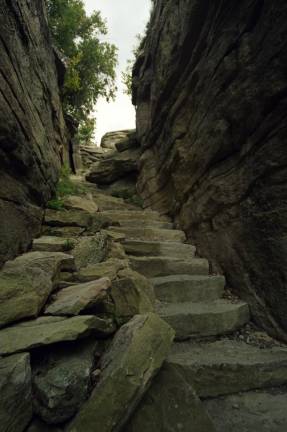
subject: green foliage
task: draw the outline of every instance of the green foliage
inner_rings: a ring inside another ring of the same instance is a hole
[[[125,71],[121,72],[122,82],[125,87],[124,93],[130,96],[131,96],[132,92],[132,74],[133,66],[136,60],[140,53],[140,52],[143,48],[146,36],[146,34],[142,35],[137,33],[136,38],[136,43],[133,49],[132,54],[133,57],[127,61],[127,65]]]
[[[87,16],[85,10],[83,0],[47,0],[47,5],[50,28],[56,45],[64,54],[67,58],[68,68],[66,76],[63,94],[65,111],[80,121],[86,121],[96,102],[99,96],[103,96],[108,100],[114,97],[115,91],[115,69],[117,62],[117,48],[112,44],[101,41],[101,37],[107,33],[106,25],[98,11],[95,11],[91,16]]]
[[[66,165],[64,165],[61,169],[60,177],[57,186],[55,196],[47,203],[47,207],[54,210],[63,210],[64,208],[64,204],[63,199],[65,196],[74,194],[79,193],[79,188],[72,182],[70,178],[71,172],[70,168]]]
[[[75,243],[76,244],[74,240],[70,239],[67,239],[64,243],[64,251],[69,251],[71,250],[75,247]]]
[[[81,144],[85,145],[89,145],[93,142],[96,122],[95,118],[88,117],[80,123],[80,124],[78,132],[78,138]]]

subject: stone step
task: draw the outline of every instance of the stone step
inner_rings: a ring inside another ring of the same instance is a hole
[[[70,238],[66,238],[53,236],[41,236],[41,237],[33,240],[32,251],[51,252],[63,252],[71,250],[75,244]]]
[[[173,327],[176,332],[176,340],[182,340],[198,337],[217,336],[230,333],[241,327],[250,320],[249,312],[249,308],[247,304],[243,302],[233,303],[223,299],[211,302],[197,303],[188,302],[184,303],[160,303],[158,306],[158,312],[161,317]]]
[[[170,242],[168,241],[175,242],[184,242],[186,239],[184,232],[179,230],[162,229],[158,228],[142,227],[140,221],[137,227],[112,227],[108,228],[113,232],[117,232],[124,233],[127,239],[144,240],[153,240],[163,241]]]
[[[195,256],[196,249],[193,245],[177,242],[170,242],[150,241],[130,240],[126,240],[123,244],[126,253],[135,256],[162,256],[178,258],[185,259],[189,259]]]
[[[174,225],[172,223],[164,221],[145,220],[135,219],[126,219],[124,220],[119,220],[118,222],[120,227],[137,228],[137,230],[139,226],[142,228],[146,228],[165,229],[172,230],[174,229]]]
[[[216,399],[212,399],[202,402],[210,416],[215,426],[217,431],[224,432],[278,432],[286,432],[287,426],[287,389],[276,388],[266,391],[254,391],[222,397]]]
[[[129,261],[132,268],[136,271],[140,273],[149,278],[172,275],[180,274],[191,275],[208,275],[209,271],[209,264],[206,259],[194,258],[188,261],[184,261],[176,258],[164,257],[145,257],[129,256]]]
[[[152,284],[153,284],[156,297],[158,300],[169,303],[194,302],[212,301],[218,299],[223,295],[225,284],[225,278],[222,276],[211,276],[189,275],[169,275],[171,276],[159,277],[151,279]]]
[[[215,397],[257,389],[277,387],[287,384],[287,347],[278,347],[262,348],[242,341],[227,339],[211,342],[203,342],[193,341],[177,343],[173,344],[170,355],[169,356],[167,362],[180,370],[187,382],[191,384],[197,393],[202,398]]]
[[[102,215],[108,217],[108,218],[117,222],[121,221],[134,219],[138,222],[143,221],[157,221],[170,222],[169,218],[165,216],[162,216],[157,212],[149,210],[108,210],[110,211],[105,211],[101,212]]]

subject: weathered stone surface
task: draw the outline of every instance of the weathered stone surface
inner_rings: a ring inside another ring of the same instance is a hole
[[[80,150],[81,156],[82,161],[84,168],[90,168],[91,165],[95,162],[101,159],[104,154],[111,150],[95,146],[81,146]]]
[[[109,335],[115,331],[114,323],[109,319],[102,319],[95,316],[80,316],[69,318],[54,317],[43,317],[30,321],[18,324],[0,331],[0,355],[5,355],[32,349],[65,341],[73,341],[89,335],[94,334],[100,337],[104,337]]]
[[[0,215],[1,222],[0,231],[0,267],[5,260],[13,258],[17,254],[26,251],[32,238],[39,233],[42,219],[42,206],[51,196],[54,191],[61,162],[65,157],[67,144],[65,128],[59,95],[58,80],[54,56],[47,24],[43,1],[24,2],[17,0],[2,0],[0,8],[0,49],[1,53],[0,68],[1,77],[0,82]]]
[[[116,152],[107,155],[99,161],[94,163],[91,167],[89,172],[86,176],[87,181],[101,185],[108,185],[126,176],[137,172],[137,166],[139,158],[139,149],[133,150],[127,150],[121,153]]]
[[[128,260],[122,260],[111,258],[99,264],[91,264],[84,268],[80,270],[77,276],[80,281],[83,282],[94,281],[92,280],[98,279],[102,277],[107,277],[111,280],[114,280],[117,276],[118,272],[128,267]]]
[[[195,256],[195,247],[191,245],[178,242],[165,242],[155,241],[133,240],[126,240],[124,243],[124,247],[127,253],[131,255],[138,256],[161,256],[179,258],[187,260]]]
[[[125,142],[130,138],[128,137],[134,138],[135,131],[133,130],[118,130],[120,131],[115,131],[109,132],[104,135],[101,140],[101,148],[106,149],[114,149],[118,143]]]
[[[89,339],[75,343],[55,348],[43,353],[38,363],[33,368],[33,402],[34,412],[43,420],[49,424],[60,424],[68,420],[73,416],[88,397],[91,384],[91,373],[94,365],[97,348],[97,344],[95,340]]]
[[[217,336],[233,332],[241,327],[249,321],[250,317],[249,308],[247,304],[243,302],[233,303],[223,299],[219,300],[199,303],[188,302],[160,304],[158,307],[158,314],[176,331],[176,340],[183,340],[194,337],[198,337]]]
[[[126,234],[126,239],[143,240],[165,241],[176,242],[184,242],[186,238],[184,232],[179,230],[174,230],[157,228],[140,226],[137,227],[133,226],[123,226],[121,227],[110,227],[109,230],[114,232],[118,232]]]
[[[164,364],[163,368],[155,378],[152,384],[125,428],[125,432],[180,432],[216,432],[213,424],[204,406],[194,391],[191,385],[187,382],[179,370],[168,364]]]
[[[0,423],[1,431],[6,432],[22,432],[29,423],[32,417],[32,405],[31,382],[30,355],[26,353],[24,353],[0,359]]]
[[[93,219],[90,213],[80,210],[63,210],[59,211],[55,210],[47,209],[45,215],[45,219],[44,223],[49,226],[56,227],[76,227],[87,228],[91,226]]]
[[[45,310],[45,314],[59,316],[69,316],[78,315],[86,311],[94,312],[101,311],[104,301],[107,300],[108,292],[112,282],[107,278],[102,278],[95,281],[83,284],[70,286],[59,291],[54,297],[50,305],[47,306]]]
[[[123,152],[123,151],[139,147],[140,144],[139,143],[137,139],[136,132],[137,131],[130,131],[126,139],[122,139],[122,140],[115,143],[115,147],[119,152]]]
[[[190,383],[201,398],[218,397],[216,396],[231,394],[257,389],[286,385],[287,381],[287,349],[279,347],[263,348],[256,346],[250,345],[242,341],[238,341],[225,339],[213,342],[200,343],[198,342],[191,342],[177,343],[173,345],[171,353],[167,362],[173,365],[180,369],[183,373],[186,381]]]
[[[64,198],[63,201],[65,208],[69,210],[80,210],[93,214],[97,212],[98,211],[98,207],[90,194],[88,194],[85,196],[70,195]]]
[[[78,270],[93,264],[97,264],[101,262],[106,258],[108,251],[108,239],[105,233],[100,232],[93,236],[84,237],[78,238],[76,245],[71,252],[75,259],[75,263]]]
[[[32,317],[36,317],[39,313],[47,300],[54,287],[54,281],[61,270],[74,270],[74,260],[72,256],[61,253],[37,252],[30,252],[18,257],[15,260],[6,262],[0,273],[0,327],[24,318]]]
[[[61,238],[54,236],[41,236],[41,237],[33,240],[33,244],[32,249],[33,251],[48,252],[66,252],[72,248],[75,243],[71,239],[67,238]]]
[[[262,391],[242,393],[239,395],[233,395],[222,398],[207,400],[204,404],[212,419],[217,430],[221,432],[285,432],[287,423],[287,411],[286,413],[287,399],[286,390],[275,389],[267,391]]]
[[[98,429],[102,432],[112,431],[116,432],[121,430],[149,386],[152,379],[161,366],[168,353],[173,337],[173,331],[156,314],[136,315],[131,321],[123,326],[116,335],[109,350],[102,358],[102,371],[99,382],[92,394],[90,400],[85,404],[68,429],[69,432],[92,432]]]
[[[116,321],[120,324],[126,322],[135,315],[154,311],[154,303],[155,299],[152,287],[150,281],[138,273],[129,269],[119,271],[118,275],[118,279],[113,281],[111,291],[111,298],[114,304],[114,314]]]
[[[49,236],[63,237],[67,239],[70,239],[74,237],[78,237],[84,234],[85,234],[85,228],[81,227],[71,227],[67,226],[61,227],[55,227],[43,225],[42,228],[41,232],[42,236],[46,236],[51,237]]]
[[[286,114],[286,94],[287,80],[285,69],[287,61],[284,36],[287,28],[287,3],[283,0],[272,2],[246,0],[230,4],[228,0],[217,2],[199,0],[181,1],[175,10],[173,0],[161,0],[156,2],[144,48],[134,69],[134,103],[137,107],[137,132],[144,152],[141,159],[138,189],[145,201],[145,205],[150,205],[175,217],[197,248],[200,255],[211,260],[215,269],[220,269],[227,277],[228,282],[251,307],[253,317],[270,332],[287,340],[287,302],[286,289],[287,267],[286,241],[287,215],[286,199],[287,195],[286,170],[287,161],[286,142],[287,131]]]

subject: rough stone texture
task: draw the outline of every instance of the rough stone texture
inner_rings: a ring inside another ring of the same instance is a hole
[[[88,336],[92,333],[100,337],[107,337],[115,331],[115,327],[113,323],[110,319],[102,319],[95,316],[78,316],[70,318],[52,317],[42,317],[32,321],[24,322],[2,330],[0,330],[0,355],[6,355],[53,344],[65,341],[73,341]]]
[[[63,253],[37,252],[30,252],[18,257],[15,260],[6,262],[0,273],[0,327],[24,318],[37,317],[54,288],[54,282],[61,270],[65,270],[69,271],[74,269],[74,260],[72,256]]]
[[[163,368],[155,378],[150,388],[140,403],[138,408],[128,423],[125,432],[208,432],[215,432],[214,426],[208,415],[206,410],[191,386],[185,379],[179,370],[168,364],[164,364]]]
[[[286,167],[287,163],[286,142],[287,131],[286,116],[286,99],[287,89],[285,36],[287,29],[287,5],[285,0],[272,1],[244,0],[239,2],[199,0],[180,0],[175,9],[173,0],[157,0],[145,44],[134,69],[134,102],[137,107],[137,130],[143,151],[140,164],[140,177],[138,188],[148,205],[174,216],[196,246],[200,254],[210,259],[216,269],[220,269],[227,275],[228,283],[250,304],[254,318],[270,332],[287,340],[287,302],[286,287],[287,271],[286,236],[287,206]]]
[[[88,397],[91,384],[91,374],[95,361],[95,355],[97,351],[97,343],[92,339],[88,339],[79,342],[66,345],[42,353],[36,365],[33,365],[33,400],[34,412],[43,420],[49,424],[60,424],[68,420],[73,416]]]
[[[27,432],[61,432],[64,430],[62,429],[54,426],[48,425],[44,423],[38,419],[37,419],[35,420],[34,420],[26,431]]]
[[[278,389],[272,390],[272,389],[267,392],[260,391],[243,393],[239,395],[233,395],[222,398],[208,400],[203,404],[209,413],[216,427],[216,431],[225,432],[285,432],[287,423],[287,414],[286,410],[287,402],[287,398],[286,389]]]
[[[100,376],[100,380],[89,400],[80,411],[68,429],[69,432],[93,432],[97,430],[104,432],[117,432],[121,430],[149,386],[152,379],[158,371],[167,355],[174,336],[172,329],[167,325],[155,314],[138,315],[122,327],[116,335],[109,350],[103,357],[101,361],[102,372]]]
[[[80,282],[88,282],[103,277],[107,277],[112,280],[116,279],[118,272],[128,267],[128,260],[122,260],[114,258],[111,258],[99,264],[91,264],[84,268],[79,272],[77,276]]]
[[[65,158],[66,134],[59,96],[58,81],[54,54],[52,49],[45,14],[43,0],[22,1],[18,0],[0,0],[0,7],[0,161],[0,267],[5,260],[13,258],[17,253],[25,251],[33,238],[40,230],[42,215],[41,207],[51,196],[55,187],[61,162]]]
[[[106,233],[99,232],[95,236],[83,237],[78,239],[76,245],[71,252],[75,259],[75,263],[78,270],[79,270],[91,264],[96,264],[102,262],[106,258],[108,251],[108,239]]]
[[[32,417],[32,406],[31,383],[30,355],[25,353],[7,357],[9,358],[0,359],[0,427],[2,432],[22,432],[29,423]]]
[[[59,291],[55,296],[51,303],[45,310],[45,314],[59,316],[69,316],[78,315],[86,311],[94,312],[101,311],[101,308],[104,302],[107,298],[109,289],[111,285],[111,281],[107,278],[102,278],[95,281],[83,284],[70,286]]]
[[[70,195],[64,198],[63,201],[65,208],[69,210],[82,210],[92,214],[96,213],[98,211],[98,207],[90,194],[88,194],[85,196]]]
[[[120,131],[115,131],[109,132],[104,135],[101,140],[101,148],[108,149],[114,149],[117,143],[126,142],[129,138],[131,135],[133,138],[135,131],[133,130],[118,130]]]

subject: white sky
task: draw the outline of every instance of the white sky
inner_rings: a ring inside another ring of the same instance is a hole
[[[118,92],[115,102],[108,103],[104,100],[100,99],[97,105],[95,115],[97,120],[96,141],[98,145],[103,134],[109,131],[121,129],[135,128],[135,110],[131,103],[130,97],[123,93],[123,85],[121,82],[121,71],[125,70],[126,66],[127,60],[132,57],[132,50],[136,42],[136,34],[142,33],[149,18],[150,0],[84,0],[87,12],[90,13],[95,9],[101,11],[102,17],[107,19],[108,30],[109,30],[108,40],[116,45],[119,49],[119,64],[117,70],[117,82]]]

